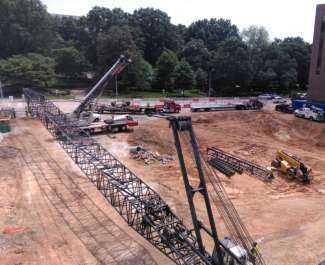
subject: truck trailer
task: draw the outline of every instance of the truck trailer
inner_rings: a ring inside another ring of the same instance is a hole
[[[191,104],[191,112],[210,111],[217,111],[238,110],[259,110],[263,108],[263,103],[256,99],[249,99],[251,100],[240,102],[242,103],[225,103],[211,102],[207,102],[203,103],[197,102]]]

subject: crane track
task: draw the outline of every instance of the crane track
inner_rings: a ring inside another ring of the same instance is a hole
[[[74,179],[55,161],[35,138],[30,133],[26,132],[23,136],[16,137],[22,147],[22,157],[24,161],[33,174],[41,190],[49,201],[54,207],[72,231],[81,241],[100,264],[156,264],[150,255],[148,255],[143,248],[138,246],[137,243],[127,240],[123,241],[124,232],[120,230],[117,226],[95,203],[78,185]],[[32,148],[23,143],[27,140]]]

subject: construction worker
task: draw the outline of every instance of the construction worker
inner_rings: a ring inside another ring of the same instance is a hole
[[[252,244],[252,248],[251,248],[250,252],[252,259],[253,264],[255,264],[255,262],[259,252],[259,248],[257,242],[253,242]]]

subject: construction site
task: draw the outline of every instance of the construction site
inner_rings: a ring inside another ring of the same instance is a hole
[[[174,264],[249,265],[254,264],[283,265],[315,265],[325,259],[325,214],[324,210],[325,188],[325,123],[310,121],[275,111],[273,103],[249,99],[227,99],[213,98],[206,102],[195,99],[188,103],[170,99],[157,100],[157,104],[126,103],[119,106],[99,100],[106,84],[131,62],[122,55],[99,81],[78,100],[50,100],[41,92],[24,88],[22,101],[2,100],[0,147],[1,184],[0,205],[0,264]]]

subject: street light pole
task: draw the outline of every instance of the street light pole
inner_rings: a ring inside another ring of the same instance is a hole
[[[211,84],[211,74],[212,70],[210,70],[209,73],[209,79],[208,84],[209,82],[208,87],[209,85],[208,90],[208,97],[212,96],[211,95],[211,89],[212,91]]]
[[[118,90],[117,79],[117,75],[115,75],[115,92],[116,100],[117,102],[118,94]]]
[[[1,80],[0,82],[0,98],[3,99],[3,92]]]

